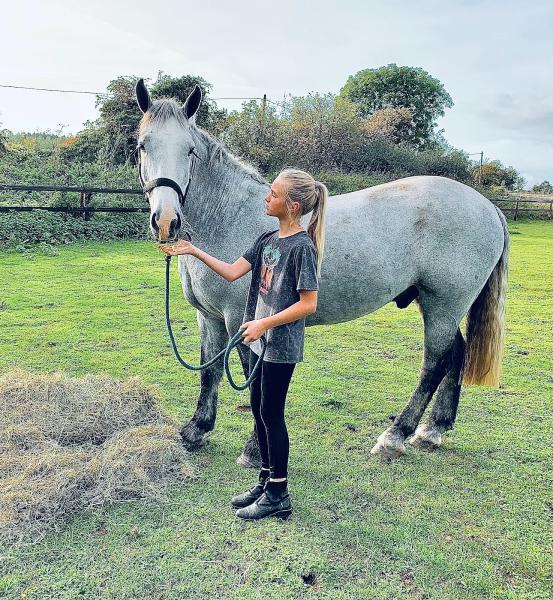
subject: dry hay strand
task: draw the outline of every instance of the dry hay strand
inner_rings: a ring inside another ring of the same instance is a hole
[[[93,505],[114,501],[122,501],[139,497],[154,500],[164,500],[165,483],[183,481],[195,474],[190,465],[182,460],[183,448],[179,433],[174,427],[166,425],[143,425],[116,433],[111,439],[104,443],[103,452],[97,454],[93,459],[90,466],[96,483],[90,501]]]
[[[166,500],[169,486],[197,476],[188,454],[182,445],[176,425],[162,413],[157,400],[136,378],[121,381],[102,375],[87,375],[81,379],[69,378],[61,374],[37,375],[16,369],[0,377],[0,536],[10,541],[32,541],[38,539],[50,528],[59,529],[70,514],[78,510],[95,508],[114,502],[141,499],[160,502]]]
[[[127,427],[155,422],[165,422],[152,393],[143,386],[136,377],[122,381],[103,375],[87,375],[82,378],[70,378],[60,373],[45,375],[34,375],[22,370],[14,370],[0,377],[0,431],[6,426],[19,428],[20,432],[37,428],[47,438],[54,440],[61,445],[69,445],[86,443],[101,444],[115,433]]]
[[[64,522],[66,515],[81,508],[81,493],[92,485],[87,467],[90,457],[86,451],[76,448],[66,448],[53,444],[45,444],[28,451],[0,452],[0,533],[9,540],[29,538],[37,539],[49,525],[57,528]]]

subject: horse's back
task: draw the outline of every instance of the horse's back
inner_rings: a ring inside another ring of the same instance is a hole
[[[484,284],[500,256],[503,245],[503,229],[496,210],[491,202],[475,190],[461,183],[443,177],[421,176],[402,179],[350,193],[330,197],[327,208],[325,234],[325,256],[321,273],[320,310],[327,305],[331,314],[333,304],[344,305],[335,297],[337,292],[349,299],[349,312],[360,315],[377,309],[411,286],[418,283],[454,294],[463,290],[472,279],[472,286]]]

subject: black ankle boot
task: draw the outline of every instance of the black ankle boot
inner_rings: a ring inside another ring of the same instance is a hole
[[[258,483],[253,487],[247,491],[232,498],[231,501],[231,505],[235,508],[240,508],[245,507],[251,504],[260,497],[263,493],[266,483],[269,479],[269,471],[262,469],[259,473]]]
[[[275,516],[281,518],[286,519],[292,514],[292,509],[290,497],[286,485],[283,487],[281,482],[272,482],[268,481],[261,496],[251,504],[236,511],[236,516],[246,520],[255,520],[270,516]],[[278,487],[275,491],[275,483]]]

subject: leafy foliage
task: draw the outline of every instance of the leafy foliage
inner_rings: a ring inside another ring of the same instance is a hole
[[[553,185],[547,181],[546,180],[542,182],[542,183],[534,185],[532,188],[532,192],[542,194],[553,194]]]
[[[5,130],[0,129],[0,154],[4,153],[7,149],[6,146],[8,134],[9,133]]]
[[[481,167],[478,165],[474,166],[472,170],[473,179],[485,187],[496,187],[503,188],[507,190],[519,190],[523,188],[524,184],[524,178],[512,167],[506,167],[498,160],[484,162]]]
[[[68,143],[65,152],[67,161],[76,160],[99,161],[111,165],[132,164],[136,142],[136,133],[141,115],[135,99],[135,87],[138,77],[132,76],[120,76],[110,82],[107,88],[108,94],[97,96],[96,105],[100,113],[99,119],[93,122],[88,122],[84,130]],[[227,115],[226,111],[218,108],[215,102],[208,98],[212,85],[201,77],[188,75],[174,78],[159,71],[158,77],[151,87],[150,92],[152,98],[174,97],[183,103],[196,85],[200,86],[204,94],[197,118],[198,124],[216,135],[221,132],[224,121]]]
[[[398,66],[394,63],[375,69],[367,69],[360,71],[355,75],[349,77],[340,94],[358,104],[362,115],[366,117],[371,117],[379,110],[393,108],[406,108],[411,110],[413,114],[413,128],[408,140],[417,147],[424,147],[429,143],[437,118],[444,115],[444,109],[453,106],[453,101],[441,82],[419,67]]]
[[[81,241],[105,241],[121,239],[146,239],[148,235],[148,218],[142,214],[108,215],[93,215],[89,221],[70,214],[37,211],[32,213],[0,213],[0,247],[13,247],[21,249],[38,244],[55,245],[68,244]]]
[[[380,138],[384,139],[396,144],[409,142],[413,134],[414,124],[413,119],[414,113],[412,109],[402,107],[398,108],[386,108],[376,111],[364,122],[362,126],[369,138],[375,139]]]

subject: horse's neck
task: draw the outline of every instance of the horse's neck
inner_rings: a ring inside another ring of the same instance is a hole
[[[207,159],[199,164],[190,184],[190,192],[186,201],[185,214],[192,227],[192,240],[207,244],[214,250],[218,248],[227,249],[243,245],[243,239],[251,237],[251,231],[260,232],[274,225],[273,221],[265,214],[263,201],[268,189],[268,184],[257,180],[239,165],[232,163],[230,158],[224,156],[219,160],[215,160],[208,164]]]

